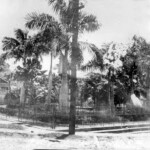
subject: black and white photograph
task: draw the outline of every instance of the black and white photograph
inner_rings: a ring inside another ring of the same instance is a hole
[[[150,150],[150,0],[0,0],[0,150]]]

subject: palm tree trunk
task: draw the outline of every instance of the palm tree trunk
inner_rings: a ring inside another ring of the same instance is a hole
[[[67,58],[68,54],[68,50],[66,50],[64,56],[61,52],[60,58],[61,56],[60,61],[60,66],[61,82],[61,86],[60,90],[59,97],[60,110],[64,112],[64,111],[67,112],[68,112],[69,106],[68,91],[68,73],[67,75],[68,67],[68,63]]]
[[[9,98],[7,104],[10,105],[11,99],[11,88],[10,83],[11,81],[9,76],[8,90],[9,96]]]
[[[53,61],[53,56],[51,51],[50,56],[50,60],[51,58],[50,62],[51,60],[49,73],[48,86],[48,94],[46,102],[48,105],[51,103],[51,97],[52,83],[52,67],[53,63],[52,65]]]
[[[20,94],[20,104],[23,106],[25,103],[25,90],[26,92],[25,83],[26,85],[25,81],[23,81]]]
[[[150,68],[148,66],[147,73],[147,77],[146,81],[147,85],[147,100],[149,106],[150,104],[150,69],[149,71]]]
[[[26,95],[26,81],[27,81],[25,76],[25,79],[22,84],[20,96],[20,102],[21,106],[25,107]],[[26,59],[26,54],[24,50],[24,60],[23,58],[24,65],[25,69],[27,64]],[[24,108],[23,107],[23,109],[24,109]]]
[[[71,98],[70,101],[70,110],[69,127],[69,134],[75,134],[75,128],[76,112],[76,105],[77,89],[77,85],[76,81],[77,81],[76,76],[77,70],[76,71],[77,64],[76,66],[77,62],[77,59],[76,61],[78,54],[78,26],[79,10],[79,0],[76,0],[72,2],[74,3],[73,8],[74,14],[72,26],[73,28],[72,47],[72,51],[71,64],[71,90],[70,95],[71,93],[70,98]]]

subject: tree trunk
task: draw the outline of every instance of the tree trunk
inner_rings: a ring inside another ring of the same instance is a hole
[[[25,93],[26,89],[25,86],[26,82],[24,81],[23,81],[20,94],[20,104],[23,106],[25,103]]]
[[[52,83],[52,66],[53,58],[52,51],[50,55],[51,60],[49,73],[48,86],[48,93],[46,102],[49,106],[51,102],[51,97]]]
[[[147,83],[146,87],[147,85],[147,91],[146,89],[147,93],[147,98],[148,106],[150,106],[150,70],[148,66],[147,73],[146,85]]]
[[[114,115],[115,111],[114,100],[114,91],[113,87],[112,74],[112,70],[110,67],[108,75],[108,91],[109,89],[108,94],[108,98],[110,113],[112,115]]]
[[[76,69],[77,65],[78,51],[78,26],[79,10],[79,0],[77,0],[73,1],[74,5],[73,3],[73,8],[74,14],[72,26],[73,28],[72,44],[72,48],[71,65],[71,86],[70,99],[71,97],[70,102],[70,110],[69,127],[69,134],[75,134],[75,128],[76,112],[76,105],[77,89],[77,85],[76,80],[77,82],[76,75],[77,71]]]
[[[11,88],[10,83],[10,79],[9,77],[9,82],[8,86],[10,86],[8,88],[9,98],[7,102],[7,105],[10,105],[11,103]]]
[[[114,84],[112,80],[110,83],[110,92],[111,106],[111,113],[113,117],[115,115],[115,111],[114,98]]]
[[[20,102],[21,106],[25,107],[23,106],[25,106],[26,96],[26,84],[27,80],[25,79],[23,82],[21,89],[20,96]],[[24,61],[24,67],[26,68],[27,63],[26,60],[26,54],[24,50],[24,58],[23,63]]]
[[[66,49],[64,56],[61,52],[60,59],[60,69],[59,73],[61,74],[61,86],[59,96],[59,100],[60,110],[64,112],[64,111],[67,112],[68,112],[69,106],[68,91],[69,90],[68,87],[68,73],[67,75],[68,67],[68,63],[67,59],[68,53]]]

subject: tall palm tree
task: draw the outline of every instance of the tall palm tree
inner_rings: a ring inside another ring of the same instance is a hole
[[[40,39],[42,43],[44,43],[47,48],[47,51],[45,51],[46,55],[48,52],[50,56],[50,64],[49,75],[48,86],[48,90],[47,103],[50,104],[51,100],[52,81],[52,68],[53,58],[57,53],[57,37],[60,35],[61,31],[61,30],[57,21],[51,16],[47,14],[42,14],[32,13],[28,15],[26,19],[27,20],[26,27],[28,27],[30,29],[36,29],[40,30]]]
[[[76,80],[77,65],[81,55],[80,56],[81,53],[79,49],[78,42],[78,36],[79,32],[89,31],[93,31],[97,29],[98,29],[99,25],[97,21],[95,16],[91,15],[87,15],[84,13],[80,11],[85,6],[83,4],[79,2],[79,0],[73,1],[75,0],[49,0],[49,4],[53,6],[54,11],[59,14],[61,22],[65,28],[66,32],[69,33],[69,32],[72,33],[71,52],[71,91],[70,96],[71,94],[70,107],[70,115],[69,132],[70,134],[74,134],[75,132],[75,122],[76,104],[76,97],[77,87],[76,83],[77,79]]]
[[[38,29],[43,30],[47,28],[49,28],[49,26],[53,26],[55,22],[54,18],[51,16],[47,14],[41,14],[33,13],[28,15],[27,20],[26,26],[31,29],[35,29],[34,28]],[[60,36],[56,38],[59,39],[60,51],[62,51],[66,50],[65,51],[64,53],[61,52],[61,53],[60,57],[67,58],[68,53],[69,49],[70,48],[68,44],[70,36],[71,29],[70,28],[70,24],[65,24],[65,23],[62,18],[61,20],[60,18],[61,22],[61,26],[63,30],[63,34]],[[97,29],[98,28],[98,24],[95,16],[83,14],[81,16],[80,14],[80,19],[79,24],[80,30],[81,32],[86,31],[92,31]],[[67,92],[65,92],[67,94],[64,94],[64,90],[65,91],[67,91],[67,84],[65,84],[66,90],[65,89],[62,84],[62,86],[60,92],[60,101],[64,107],[68,105],[66,100],[68,96]],[[62,83],[66,83],[64,81],[64,80],[67,81],[65,76],[67,76],[64,74],[67,74],[67,70],[68,69],[64,68],[60,70],[63,70],[64,75],[62,75]],[[63,67],[67,67],[69,65],[65,64],[67,65],[63,65]],[[68,62],[64,60],[66,59],[60,59],[65,61],[66,64]],[[64,64],[63,62],[62,64]],[[65,71],[66,69],[66,73]],[[61,96],[62,95],[64,96]]]
[[[79,12],[79,8],[78,10],[79,4],[79,0],[75,0],[73,6],[72,11],[74,12],[74,16],[72,16],[73,18],[71,26],[72,25],[73,36],[72,34],[72,45],[71,43],[72,48],[71,65],[71,85],[70,106],[70,111],[69,128],[69,134],[75,134],[75,122],[76,118],[75,120],[76,114],[76,105],[77,89],[77,80],[76,76],[77,72],[77,59],[79,54],[78,41],[79,27],[78,29]]]
[[[71,52],[72,60],[72,73],[75,77],[75,79],[73,76],[72,80],[75,84],[76,82],[76,69],[77,63],[81,57],[81,51],[79,51],[79,44],[77,43],[78,39],[78,32],[79,30],[82,34],[85,31],[93,31],[97,29],[98,29],[99,25],[97,21],[95,16],[91,15],[85,15],[87,14],[80,12],[79,14],[79,9],[83,8],[83,5],[78,6],[80,7],[75,8],[74,4],[76,4],[76,2],[71,0],[61,0],[63,1],[57,0],[49,0],[49,4],[52,5],[53,5],[54,10],[59,14],[60,18],[61,26],[63,30],[63,36],[64,34],[69,37],[66,39],[72,38],[71,46],[72,48]],[[34,13],[29,15],[26,26],[30,28],[38,28],[42,30],[46,29],[53,26],[55,22],[53,18],[52,20],[52,17],[46,14],[42,14],[38,16],[36,13]],[[62,83],[68,82],[67,81],[66,77],[67,71],[67,69],[63,68],[62,70],[64,70],[62,77]],[[61,48],[59,49],[65,49],[65,58],[68,58],[67,57],[68,52],[68,40],[66,40],[66,44],[67,46],[60,46]],[[67,105],[65,103],[65,96],[60,96],[60,98],[61,100],[59,101],[63,102],[63,105]],[[60,44],[63,38],[57,36],[56,40],[57,39],[59,39]],[[63,89],[62,92],[60,92],[60,95],[63,93]],[[65,67],[67,67],[67,65],[62,65]],[[72,93],[75,91],[76,90],[72,90]],[[77,30],[76,34],[74,34],[76,30]],[[72,110],[75,112],[74,110],[75,106]],[[60,59],[63,60],[65,61],[65,59]],[[67,91],[67,86],[65,86],[66,88]],[[73,74],[73,70],[74,68],[74,72]],[[62,89],[65,87],[60,88]],[[64,95],[68,96],[67,94]],[[73,95],[75,95],[74,94],[70,94]],[[51,23],[54,22],[53,24]],[[76,41],[76,46],[75,44]],[[75,117],[70,117],[73,118]],[[76,21],[75,19],[76,17]]]

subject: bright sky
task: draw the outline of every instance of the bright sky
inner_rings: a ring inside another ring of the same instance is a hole
[[[86,7],[86,12],[96,15],[99,21],[102,25],[100,29],[96,32],[92,33],[84,34],[84,36],[80,37],[83,41],[91,42],[99,46],[103,43],[106,43],[111,41],[118,42],[128,42],[132,37],[135,34],[142,36],[148,40],[146,41],[150,41],[150,0],[82,0],[87,2]],[[4,36],[13,36],[14,29],[20,28],[24,28],[25,21],[25,17],[28,13],[35,12],[35,11],[40,13],[43,12],[48,13],[53,15],[54,14],[52,10],[48,5],[46,0],[0,0],[0,42]],[[44,68],[49,68],[49,62],[46,57],[44,63]],[[1,47],[1,41],[0,43],[0,49]]]

